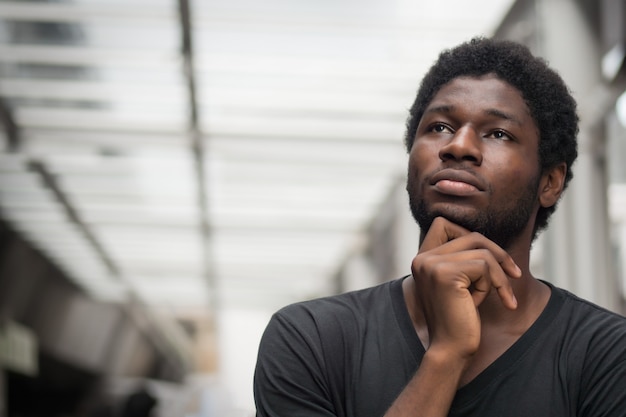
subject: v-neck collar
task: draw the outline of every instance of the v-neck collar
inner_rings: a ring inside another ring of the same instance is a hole
[[[524,334],[509,348],[486,368],[467,384],[458,390],[453,403],[453,408],[463,406],[476,398],[481,391],[493,383],[497,383],[498,377],[511,368],[537,341],[539,337],[549,326],[557,315],[565,300],[563,294],[550,283],[543,281],[550,288],[551,294],[547,304],[540,315]],[[413,326],[403,295],[402,282],[409,276],[406,276],[391,283],[390,292],[396,320],[403,336],[418,365],[421,361],[425,353],[425,348],[422,344]]]

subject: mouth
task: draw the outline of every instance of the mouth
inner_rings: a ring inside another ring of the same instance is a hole
[[[479,178],[467,171],[455,169],[444,169],[434,174],[430,180],[430,185],[434,187],[435,190],[443,194],[455,196],[469,196],[484,191],[486,188],[480,180]]]

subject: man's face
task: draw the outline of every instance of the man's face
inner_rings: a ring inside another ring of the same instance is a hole
[[[435,217],[442,216],[470,230],[479,232],[505,248],[528,227],[532,230],[529,220],[534,219],[538,206],[538,189],[540,177],[537,128],[519,91],[507,83],[493,76],[461,77],[454,79],[442,87],[427,107],[421,120],[410,152],[407,188],[412,212],[423,232],[427,231]]]

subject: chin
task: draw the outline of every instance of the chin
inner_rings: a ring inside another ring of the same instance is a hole
[[[421,221],[429,228],[436,217],[442,217],[471,231],[479,231],[483,230],[484,214],[472,207],[464,207],[456,205],[445,204],[430,208],[423,206],[418,216],[421,220],[416,219],[421,226]]]
[[[491,227],[489,218],[484,211],[482,212],[474,208],[464,207],[460,207],[456,205],[437,205],[434,207],[429,207],[423,203],[415,206],[411,205],[411,211],[421,230],[422,239],[426,234],[435,218],[442,217],[472,232],[477,232],[486,236],[490,239],[494,237],[490,231]],[[500,243],[504,243],[500,238]]]

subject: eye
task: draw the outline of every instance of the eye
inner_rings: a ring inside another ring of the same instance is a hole
[[[437,133],[445,133],[445,132],[449,133],[453,133],[452,129],[448,126],[442,123],[434,123],[434,124],[430,126],[429,131]]]
[[[487,138],[492,138],[502,140],[513,140],[513,137],[505,131],[503,130],[495,130],[490,133],[491,134],[486,135]]]

